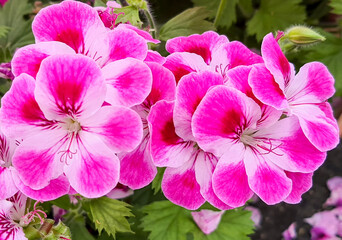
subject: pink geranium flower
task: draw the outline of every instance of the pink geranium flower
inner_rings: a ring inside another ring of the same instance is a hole
[[[12,60],[13,72],[16,77],[25,72],[35,78],[40,68],[41,62],[49,56],[59,55],[82,54],[92,58],[101,67],[106,80],[107,94],[105,101],[111,104],[115,104],[123,105],[128,107],[142,103],[148,95],[151,90],[152,81],[151,76],[151,72],[147,65],[142,62],[148,56],[148,49],[147,42],[152,40],[146,40],[148,33],[127,25],[123,25],[112,30],[106,28],[98,15],[97,11],[88,5],[77,1],[63,1],[62,3],[52,5],[41,10],[34,19],[32,26],[33,31],[36,40],[36,44],[29,45],[17,50]]]
[[[16,145],[15,141],[6,137],[1,131],[0,134],[0,200],[2,199],[6,199],[14,195],[14,194],[18,192],[18,190],[15,184],[13,179],[11,170],[12,162],[12,158],[15,150],[17,146]]]
[[[159,167],[167,167],[164,173],[161,187],[165,196],[172,202],[191,210],[199,208],[206,200],[216,207],[222,209],[230,209],[231,207],[222,202],[215,194],[212,187],[212,175],[218,160],[212,153],[204,151],[196,145],[196,142],[183,139],[181,136],[176,133],[173,117],[174,102],[168,102],[163,100],[155,104],[151,109],[150,113],[147,118],[151,136],[151,154],[155,165]]]
[[[47,217],[46,213],[41,210],[35,208],[40,201],[35,202],[33,211],[29,212],[29,207],[27,203],[27,197],[19,192],[12,197],[7,200],[0,200],[0,239],[17,240],[27,240],[22,227],[26,227],[31,221],[38,217],[43,225],[43,217]]]
[[[79,193],[87,197],[98,197],[106,194],[115,187],[119,179],[120,166],[119,161],[115,153],[132,150],[140,143],[142,135],[142,124],[139,116],[133,111],[125,107],[117,106],[103,106],[106,93],[106,85],[101,71],[93,60],[81,55],[55,55],[43,60],[35,80],[27,74],[22,74],[15,79],[10,90],[2,99],[1,117],[2,129],[9,137],[24,139],[13,156],[13,165],[16,169],[23,184],[35,190],[39,190],[48,186],[51,181],[65,175],[73,188]]]
[[[255,95],[260,101],[277,109],[285,111],[287,115],[295,115],[298,119],[301,127],[305,135],[313,145],[322,151],[326,151],[335,147],[339,143],[338,127],[336,121],[333,116],[331,106],[326,102],[328,98],[332,97],[335,91],[333,77],[322,63],[316,62],[312,62],[304,65],[295,76],[293,64],[290,64],[282,52],[278,44],[271,33],[264,37],[261,49],[262,54],[265,64],[254,65],[249,77],[249,82]]]
[[[237,90],[226,86],[216,86],[209,91],[198,106],[192,119],[192,127],[194,136],[199,146],[207,152],[211,152],[220,157],[219,161],[214,171],[212,183],[214,191],[221,200],[228,205],[234,207],[242,206],[255,193],[268,204],[275,204],[282,201],[295,202],[300,201],[301,194],[306,191],[311,185],[312,172],[318,168],[324,161],[326,154],[319,151],[308,141],[300,128],[298,121],[294,116],[279,121],[271,115],[279,116],[277,111],[263,118],[260,106],[251,98]],[[269,122],[269,118],[275,120]],[[263,124],[264,120],[268,124]]]
[[[237,41],[229,42],[226,36],[215,33],[217,32],[209,31],[200,35],[198,34],[191,35],[187,37],[179,37],[168,40],[166,46],[167,51],[171,53],[166,59],[164,66],[171,70],[174,74],[177,82],[185,75],[189,74],[191,72],[197,72],[207,70],[221,74],[224,77],[229,70],[237,66],[244,65],[249,65],[262,62],[262,58],[258,55],[254,53],[241,43]]]
[[[166,100],[170,101],[175,99],[176,83],[173,74],[166,68],[156,63],[149,62],[148,65],[152,72],[153,79],[152,90],[142,104],[132,107],[140,116],[142,120],[144,129],[142,141],[136,149],[128,153],[122,153],[118,155],[120,160],[121,167],[120,178],[120,183],[128,186],[133,189],[141,188],[149,184],[154,178],[157,172],[157,170],[152,160],[150,150],[150,134],[147,121],[147,117],[150,112],[151,107],[160,100]]]

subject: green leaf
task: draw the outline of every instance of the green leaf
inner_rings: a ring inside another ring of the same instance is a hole
[[[223,11],[223,15],[222,16],[217,23],[216,27],[217,26],[223,27],[228,29],[232,24],[236,22],[236,6],[239,1],[240,0],[228,0],[224,5],[222,11]],[[216,17],[221,0],[210,0],[212,1],[204,0],[192,0],[196,7],[197,6],[205,7],[209,12],[209,17],[210,19],[214,19]]]
[[[330,12],[341,15],[342,13],[342,0],[331,0],[330,5],[331,8],[332,6],[332,11]]]
[[[342,70],[341,66],[342,58],[342,39],[338,38],[331,34],[322,31],[322,35],[327,39],[318,45],[306,50],[306,49],[299,53],[303,56],[301,59],[303,64],[309,61],[319,61],[325,64],[334,77],[335,78],[335,82],[336,94],[334,95],[342,96]]]
[[[90,200],[90,208],[92,219],[95,224],[96,229],[101,233],[103,229],[110,235],[111,235],[115,238],[116,232],[131,232],[130,225],[126,218],[133,216],[130,209],[130,205],[124,202],[112,199],[105,197],[94,199]]]
[[[75,215],[72,219],[72,221],[69,221],[67,225],[69,226],[71,232],[72,238],[72,240],[95,240],[95,238],[91,235],[86,227],[84,217],[80,215]],[[72,213],[67,213],[69,214],[65,215],[66,218],[70,216],[66,216],[74,213]]]
[[[161,201],[157,202],[154,202],[151,204],[144,207],[142,211],[147,214],[147,215],[142,218],[142,226],[145,231],[150,231],[149,240],[187,240],[186,235],[192,231],[196,228],[195,224],[192,219],[190,211],[176,205],[175,205],[168,201]]]
[[[187,240],[187,236],[192,235],[194,240],[246,240],[250,238],[247,236],[253,233],[253,221],[250,219],[251,215],[250,211],[240,209],[242,208],[226,211],[223,215],[220,223],[217,229],[209,235],[205,235],[198,227],[193,220],[191,215],[191,211],[187,210],[168,201],[158,201],[144,207],[142,211],[147,214],[147,215],[142,218],[142,224],[141,224],[145,231],[150,231],[149,240],[157,240],[161,239],[166,240]]]
[[[106,0],[102,1],[104,0],[95,0],[94,5],[94,7],[107,7],[106,4]]]
[[[158,170],[157,174],[154,179],[152,183],[152,189],[154,190],[154,194],[157,194],[161,189],[161,184],[165,170],[167,168],[159,168],[156,170]]]
[[[201,34],[202,33],[209,30],[215,30],[213,23],[205,20],[209,16],[209,12],[205,8],[199,7],[194,7],[196,8],[191,8],[184,11],[170,20],[164,24],[160,30],[159,37],[162,40],[166,41],[171,38],[179,36],[186,36],[197,33]]]
[[[69,195],[65,195],[61,197],[52,201],[51,202],[55,205],[66,210],[70,209],[71,207],[72,209],[72,205],[70,201]]]
[[[28,4],[27,0],[9,0],[2,9],[0,8],[0,26],[6,26],[10,28],[6,36],[0,39],[0,48],[8,48],[12,54],[18,48],[28,44],[34,43],[34,38],[31,30],[31,26],[32,20],[25,20],[24,16],[28,14],[32,11],[32,5]]]
[[[0,38],[2,38],[6,36],[10,28],[7,26],[0,26]]]
[[[125,6],[127,7],[118,8],[114,10],[115,15],[116,14],[119,14],[115,22],[116,24],[119,23],[124,23],[131,22],[129,23],[135,26],[140,27],[141,27],[142,23],[139,16],[139,8],[138,8],[135,6]]]
[[[198,227],[193,231],[194,239],[199,240],[223,240],[221,239],[230,240],[247,240],[251,239],[247,236],[254,232],[253,229],[254,229],[253,222],[250,217],[252,216],[250,211],[243,210],[241,208],[237,209],[230,210],[225,212],[222,217],[220,223],[218,227],[215,231],[208,235],[203,234],[203,233]]]
[[[305,7],[300,5],[301,0],[289,0],[285,1],[281,0],[261,0],[260,8],[256,11],[254,15],[247,24],[247,33],[250,35],[256,35],[257,40],[261,41],[264,36],[268,33],[273,31],[285,29],[291,25],[296,24],[302,23],[306,18]]]

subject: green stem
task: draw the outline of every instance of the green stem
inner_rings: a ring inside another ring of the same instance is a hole
[[[146,17],[148,21],[150,26],[150,30],[152,35],[152,37],[156,39],[157,37],[157,30],[156,25],[152,16],[152,15],[149,10],[143,10]]]
[[[218,8],[214,22],[214,26],[217,28],[219,23],[222,18],[224,11],[224,9],[227,3],[227,0],[221,0]]]

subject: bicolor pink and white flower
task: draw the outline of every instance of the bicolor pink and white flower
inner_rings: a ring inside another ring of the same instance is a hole
[[[185,75],[189,74],[191,72],[197,72],[205,70],[209,70],[220,74],[224,77],[229,70],[237,66],[244,65],[250,65],[263,62],[261,57],[250,50],[240,42],[237,41],[229,42],[226,36],[215,33],[217,32],[209,31],[200,35],[198,34],[191,35],[187,37],[178,37],[168,40],[166,46],[167,51],[171,53],[166,59],[164,66],[171,70],[174,74],[177,82]]]
[[[313,62],[305,64],[295,76],[294,66],[290,64],[282,52],[276,40],[271,33],[264,37],[261,49],[264,64],[254,65],[249,77],[249,82],[256,97],[262,102],[279,110],[283,110],[288,116],[295,115],[298,119],[301,127],[305,135],[313,145],[322,151],[330,150],[338,144],[339,140],[337,123],[333,116],[331,106],[326,102],[328,98],[332,97],[335,91],[333,77],[328,70],[326,66],[318,62]]]
[[[0,200],[9,198],[18,192],[18,188],[16,186],[12,176],[12,168],[11,170],[12,162],[12,158],[15,150],[17,146],[15,141],[6,137],[1,131],[0,133]]]
[[[192,128],[194,136],[199,146],[204,150],[220,157],[213,174],[212,182],[214,191],[218,198],[228,205],[234,207],[242,206],[255,192],[266,204],[275,204],[282,201],[295,202],[300,201],[301,194],[310,187],[312,174],[324,161],[326,154],[319,151],[307,140],[300,127],[296,117],[291,117],[279,120],[271,115],[279,116],[278,112],[274,112],[262,120],[262,112],[260,107],[253,99],[248,97],[243,93],[231,87],[223,86],[216,86],[209,91],[198,106],[192,119]],[[273,123],[267,119],[273,119]],[[262,124],[264,120],[268,124]],[[300,187],[295,185],[299,183]]]
[[[169,70],[157,63],[151,62],[147,62],[148,65],[152,72],[153,80],[151,92],[142,104],[134,106],[132,109],[136,111],[140,116],[142,120],[144,130],[143,135],[143,139],[139,146],[131,152],[119,154],[120,164],[121,164],[120,183],[128,186],[133,189],[141,188],[149,184],[154,178],[157,172],[157,169],[152,160],[150,150],[150,134],[147,121],[147,117],[152,106],[160,100],[166,100],[171,101],[175,99],[176,84],[174,76]]]
[[[38,201],[35,203],[32,211],[29,211],[29,206],[27,203],[28,198],[24,195],[19,192],[7,200],[0,200],[0,239],[13,240],[27,240],[22,227],[25,227],[36,218],[39,218],[42,225],[44,221],[43,218],[46,218],[47,216],[45,212],[37,208]]]
[[[14,80],[10,91],[2,98],[1,119],[2,130],[10,137],[24,139],[13,156],[12,162],[23,184],[34,190],[40,190],[48,186],[52,181],[65,175],[73,189],[84,196],[89,197],[97,197],[105,195],[115,187],[119,180],[120,164],[115,153],[133,150],[140,143],[142,136],[142,125],[139,115],[126,107],[103,105],[106,95],[106,83],[99,67],[92,59],[84,56],[76,55],[59,55],[51,56],[43,60],[35,79],[26,74],[22,74]]]
[[[134,26],[123,25],[112,30],[106,28],[98,15],[96,10],[86,4],[75,1],[66,1],[44,8],[35,18],[32,27],[36,40],[36,44],[29,45],[17,50],[13,58],[13,72],[16,77],[25,72],[35,78],[40,68],[42,61],[49,56],[62,55],[82,54],[93,59],[101,67],[106,80],[107,94],[105,101],[111,104],[128,106],[129,107],[142,103],[151,90],[152,80],[151,72],[147,65],[142,61],[146,59],[148,52],[147,42],[153,40],[147,40],[142,30],[137,30]]]
[[[212,175],[218,160],[212,153],[204,151],[198,147],[194,141],[184,139],[176,133],[173,117],[174,102],[168,102],[163,100],[158,102],[151,108],[151,112],[147,118],[149,125],[151,136],[151,152],[152,158],[156,166],[161,167],[167,167],[164,173],[161,187],[165,196],[172,202],[191,210],[199,208],[206,200],[216,207],[222,209],[230,209],[231,207],[222,202],[215,194],[212,187]]]

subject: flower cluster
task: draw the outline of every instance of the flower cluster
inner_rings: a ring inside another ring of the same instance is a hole
[[[0,199],[8,198],[19,191],[31,198],[44,201],[52,200],[71,192],[78,193],[87,198],[95,198],[109,194],[119,183],[135,190],[144,187],[151,183],[157,173],[157,167],[166,167],[161,185],[164,195],[172,202],[189,209],[198,209],[206,200],[217,208],[225,210],[241,206],[255,194],[268,204],[275,204],[280,202],[297,203],[301,200],[301,195],[311,187],[313,173],[324,161],[327,151],[335,147],[339,141],[337,124],[327,101],[334,93],[334,79],[323,64],[316,62],[306,64],[295,74],[294,66],[286,59],[277,42],[280,35],[276,38],[270,33],[263,40],[260,56],[239,42],[230,40],[211,31],[186,37],[178,37],[170,40],[165,44],[170,56],[164,57],[148,48],[148,43],[160,43],[146,32],[128,24],[115,24],[116,16],[111,9],[121,7],[109,4],[107,8],[93,8],[77,1],[64,1],[41,10],[34,19],[32,27],[36,43],[17,50],[12,61],[12,71],[15,77],[11,88],[2,99],[0,114],[1,132]]]

